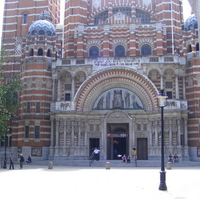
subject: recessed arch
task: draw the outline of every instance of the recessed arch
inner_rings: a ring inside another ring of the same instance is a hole
[[[123,87],[133,92],[138,96],[141,101],[143,105],[144,110],[153,110],[157,108],[157,97],[158,93],[157,89],[149,79],[145,76],[139,73],[138,71],[125,68],[108,68],[110,69],[103,70],[98,72],[93,76],[87,79],[78,90],[74,99],[76,103],[76,110],[85,111],[91,111],[95,101],[100,94],[111,88],[116,87]]]
[[[115,48],[115,56],[118,57],[124,57],[125,55],[125,47],[122,45],[117,45]]]
[[[144,44],[143,46],[142,44],[141,51],[141,55],[151,55],[152,53],[151,46],[148,44]]]
[[[92,46],[91,48],[90,46],[89,53],[89,57],[98,57],[99,55],[99,48],[96,46]]]
[[[38,50],[38,56],[43,56],[43,50],[44,49],[40,48]]]

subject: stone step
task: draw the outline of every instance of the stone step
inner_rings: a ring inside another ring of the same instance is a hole
[[[97,161],[95,160],[90,164],[89,160],[56,160],[52,161],[48,160],[43,160],[45,161],[33,161],[33,163],[31,164],[38,165],[48,165],[49,162],[51,162],[56,166],[80,166],[89,167],[87,166],[96,167],[105,167],[107,162],[109,162],[110,167],[135,167],[135,163],[133,162],[128,163],[124,163],[120,160],[101,160]],[[161,161],[157,160],[138,160],[137,163],[137,167],[160,167],[161,165]],[[200,162],[182,161],[184,162],[178,163],[171,163],[171,167],[185,167],[200,166]],[[165,163],[165,166],[167,166],[167,160]]]

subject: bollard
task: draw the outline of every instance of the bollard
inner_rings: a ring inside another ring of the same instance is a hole
[[[53,163],[51,162],[49,162],[48,167],[48,169],[53,169]]]
[[[106,169],[110,169],[110,162],[106,162]]]
[[[170,170],[171,168],[171,162],[167,162],[167,169]]]

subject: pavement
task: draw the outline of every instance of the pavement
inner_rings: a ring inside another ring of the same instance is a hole
[[[39,165],[27,164],[23,169],[19,169],[19,165],[15,165],[15,170],[4,169],[0,169],[0,200],[61,200],[65,199],[70,200],[178,200],[200,200],[200,167],[195,166],[189,167],[177,167],[170,170],[166,170],[166,179],[167,191],[161,191],[158,189],[160,182],[160,168],[156,167],[132,167],[127,168],[121,167],[106,169],[106,167],[80,167],[58,166],[53,166],[53,169],[48,169],[48,165]]]

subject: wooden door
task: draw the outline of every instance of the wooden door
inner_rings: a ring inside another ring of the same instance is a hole
[[[139,160],[147,160],[148,158],[148,145],[147,138],[138,138],[137,141],[137,155]]]

